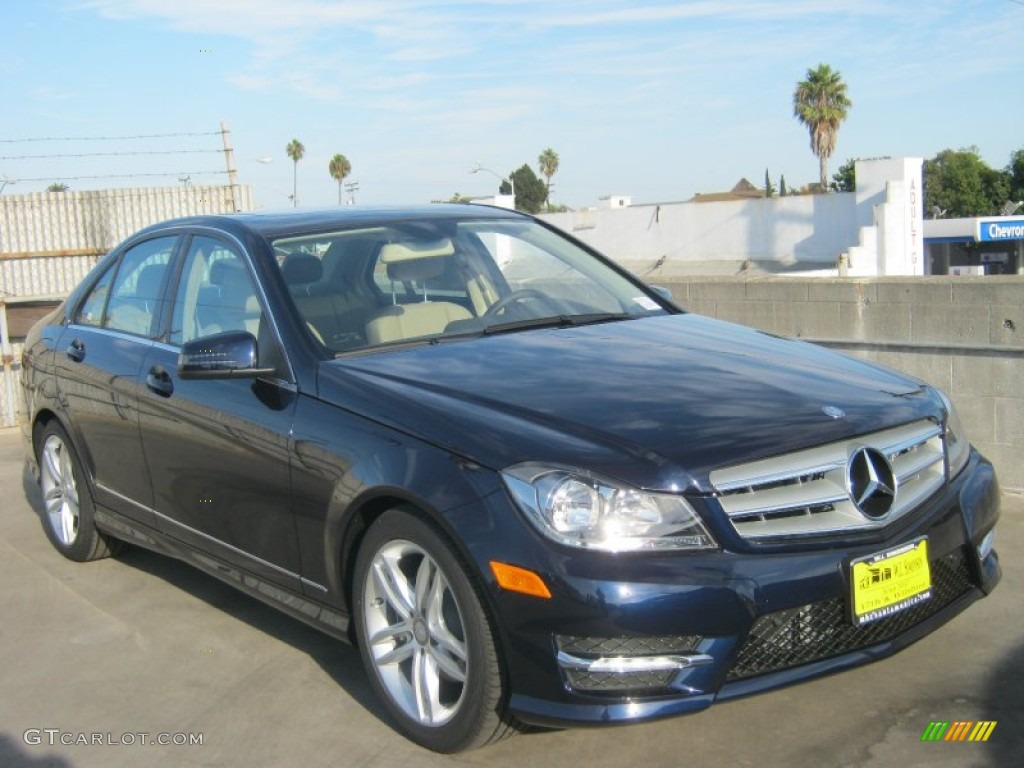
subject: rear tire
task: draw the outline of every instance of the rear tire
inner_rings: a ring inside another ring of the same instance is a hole
[[[90,489],[77,455],[65,430],[54,420],[42,427],[37,441],[38,461],[40,472],[40,486],[43,498],[43,523],[45,531],[53,546],[68,559],[80,562],[90,561],[110,556],[120,550],[121,542],[108,537],[96,529],[94,522],[94,507]]]
[[[438,752],[450,753],[478,748],[508,736],[514,728],[506,709],[506,694],[499,647],[471,575],[439,531],[429,523],[407,510],[393,509],[382,514],[368,529],[357,555],[353,610],[359,648],[372,687],[400,731],[417,744]]]

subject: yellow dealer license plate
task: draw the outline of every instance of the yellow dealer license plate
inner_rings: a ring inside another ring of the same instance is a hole
[[[861,626],[911,607],[931,597],[931,581],[928,554],[927,537],[921,537],[895,549],[857,559],[852,564],[853,618],[856,625]]]

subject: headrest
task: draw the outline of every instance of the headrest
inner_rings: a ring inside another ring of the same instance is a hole
[[[155,299],[158,295],[163,282],[164,273],[166,269],[166,265],[158,264],[151,264],[141,269],[137,278],[137,287],[136,289],[138,296],[144,299]]]
[[[216,261],[211,265],[210,270],[209,282],[214,285],[223,286],[230,283],[238,281],[244,270],[243,265],[234,259],[223,258]],[[240,278],[244,281],[244,276]]]
[[[445,270],[446,261],[440,258],[430,257],[391,262],[387,264],[387,273],[390,280],[400,282],[412,281],[421,282],[439,277]]]
[[[281,269],[285,283],[289,285],[306,284],[319,281],[322,277],[323,269],[321,260],[312,254],[300,253],[293,253],[288,256]]]
[[[450,239],[445,238],[437,241],[414,241],[398,243],[388,243],[381,247],[380,258],[381,263],[388,265],[410,260],[415,260],[439,257],[450,256],[454,254],[454,247]]]

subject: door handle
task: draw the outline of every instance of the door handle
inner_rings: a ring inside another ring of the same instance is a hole
[[[68,358],[75,362],[82,362],[84,359],[86,350],[83,342],[79,339],[74,339],[67,348],[66,353]]]
[[[149,371],[146,380],[147,387],[156,394],[165,397],[170,397],[174,390],[173,382],[168,372],[161,366],[153,366]]]

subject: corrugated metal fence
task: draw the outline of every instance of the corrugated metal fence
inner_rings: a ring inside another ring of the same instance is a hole
[[[0,196],[0,255],[94,249],[106,251],[132,233],[153,223],[176,217],[252,210],[252,194],[250,185],[240,185],[233,188],[229,186],[202,186],[116,189]]]
[[[229,186],[202,186],[116,189],[0,196],[0,300],[30,297],[63,297],[76,286],[101,256],[131,234],[149,225],[168,219],[191,215],[228,213],[252,210],[252,188],[247,185]],[[7,337],[5,322],[1,337],[4,362],[0,390],[0,427],[16,424],[16,412],[20,407],[20,392],[16,379],[20,371],[20,346]],[[16,403],[8,394],[14,390]]]

